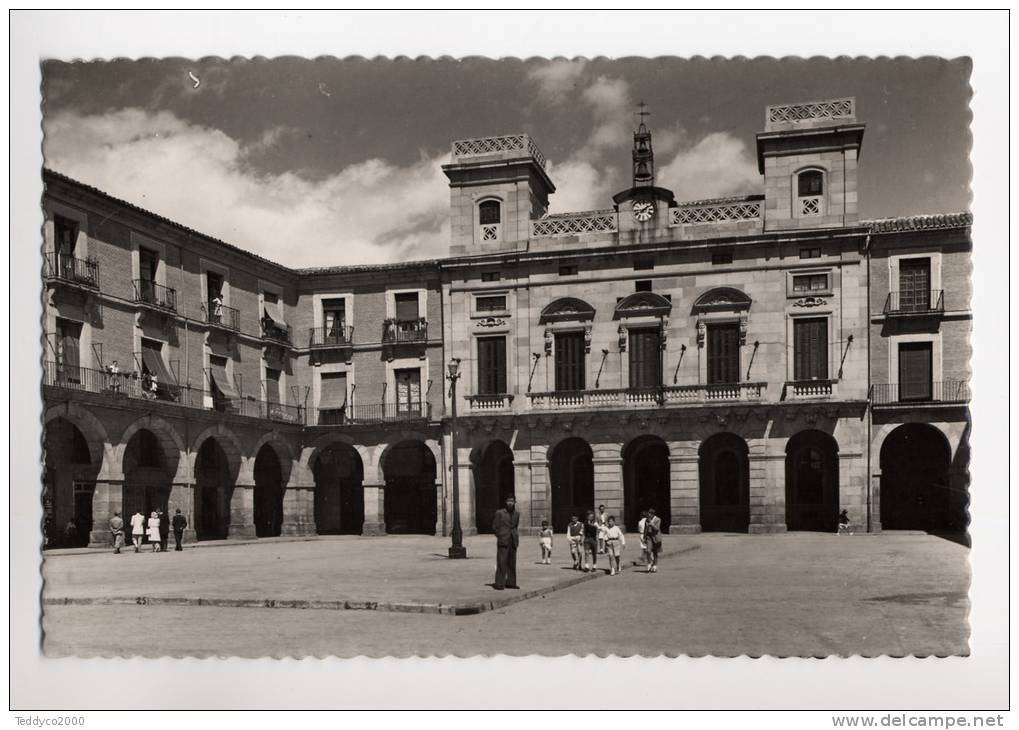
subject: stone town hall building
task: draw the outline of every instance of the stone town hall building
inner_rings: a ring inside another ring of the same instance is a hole
[[[111,512],[180,508],[190,520],[189,539],[316,534],[450,533],[453,438],[458,452],[461,519],[466,533],[485,532],[502,497],[514,493],[528,531],[547,518],[561,531],[569,516],[603,503],[632,530],[641,510],[654,506],[670,533],[834,531],[842,508],[859,529],[964,530],[968,497],[970,215],[951,213],[861,222],[857,216],[858,162],[864,135],[853,98],[769,107],[755,145],[765,193],[686,203],[656,184],[651,132],[642,122],[633,136],[633,181],[603,210],[551,215],[546,212],[555,188],[539,148],[526,134],[455,141],[449,165],[451,240],[448,258],[386,265],[291,270],[53,172],[45,171],[45,462],[43,496],[48,545],[104,544]],[[445,363],[459,360],[455,435]]]

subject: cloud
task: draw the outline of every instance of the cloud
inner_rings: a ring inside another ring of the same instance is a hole
[[[400,167],[379,158],[359,162],[323,179],[310,180],[293,171],[262,175],[246,163],[246,155],[278,144],[286,130],[270,129],[248,148],[219,130],[189,123],[166,111],[155,113],[138,109],[122,109],[99,115],[64,112],[45,120],[44,157],[49,167],[164,216],[284,264],[297,267],[385,262],[444,255],[448,248],[448,184],[440,168],[447,153],[423,154],[412,164]]]
[[[539,96],[543,102],[554,104],[565,103],[567,95],[575,89],[587,63],[585,60],[572,61],[564,59],[551,61],[528,72],[528,78],[539,83]]]
[[[757,192],[762,188],[763,180],[745,142],[726,132],[718,132],[709,134],[691,146],[682,147],[669,162],[658,167],[658,184],[674,191],[679,201],[692,200],[738,194]]]

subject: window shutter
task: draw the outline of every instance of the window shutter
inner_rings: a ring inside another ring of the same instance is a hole
[[[479,394],[486,395],[502,394],[506,393],[506,343],[504,337],[487,337],[478,339],[479,378],[478,387]]]
[[[408,294],[397,294],[395,298],[396,310],[396,319],[400,321],[416,321],[419,317],[418,296],[415,292]]]
[[[923,400],[930,399],[932,394],[932,345],[928,342],[923,343],[904,343],[899,345],[899,377],[900,399],[905,400]]]
[[[828,345],[827,328],[827,319],[813,319],[803,320],[794,320],[794,379],[798,381],[817,379],[828,379],[828,364],[827,349]]]
[[[656,330],[645,329],[643,330],[631,330],[630,335],[629,362],[630,367],[629,382],[631,388],[647,388],[661,386],[660,333]]]
[[[280,404],[280,371],[275,369],[266,368],[266,399],[269,404]]]
[[[930,302],[930,284],[931,278],[929,258],[900,260],[899,278],[900,298],[900,308],[906,311],[918,311],[928,309]]]
[[[568,332],[555,335],[555,387],[557,391],[576,391],[585,389],[585,365],[583,337],[583,333],[575,332]]]

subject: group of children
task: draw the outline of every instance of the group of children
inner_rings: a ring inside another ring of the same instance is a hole
[[[604,505],[599,505],[597,514],[593,511],[586,512],[586,522],[581,523],[576,515],[571,516],[566,532],[574,569],[586,572],[596,571],[598,554],[607,554],[609,562],[609,575],[618,575],[621,571],[621,556],[626,544],[624,531],[616,522],[615,516],[606,514]],[[641,512],[638,530],[642,556],[648,573],[657,572],[658,557],[661,547],[661,521],[652,509]],[[541,549],[541,564],[551,565],[554,532],[547,520],[542,520],[539,541]]]

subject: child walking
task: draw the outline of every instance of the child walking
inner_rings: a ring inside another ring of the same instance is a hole
[[[614,515],[607,518],[607,526],[605,532],[605,541],[610,567],[610,575],[618,575],[621,571],[621,558],[622,552],[625,546],[625,536],[621,528],[616,524]]]
[[[583,559],[584,527],[576,515],[572,515],[566,530],[567,538],[573,563],[573,569],[578,570],[582,568]]]
[[[584,572],[597,570],[598,540],[599,529],[593,511],[587,512],[587,520],[583,527],[584,531]]]
[[[648,547],[645,538],[645,528],[648,514],[646,510],[640,512],[640,518],[637,527],[638,538],[641,551],[641,559],[645,567],[649,562]]]
[[[551,560],[553,541],[553,530],[551,529],[547,520],[543,520],[541,524],[541,529],[539,535],[539,539],[541,550],[541,563],[547,565],[551,565]]]

